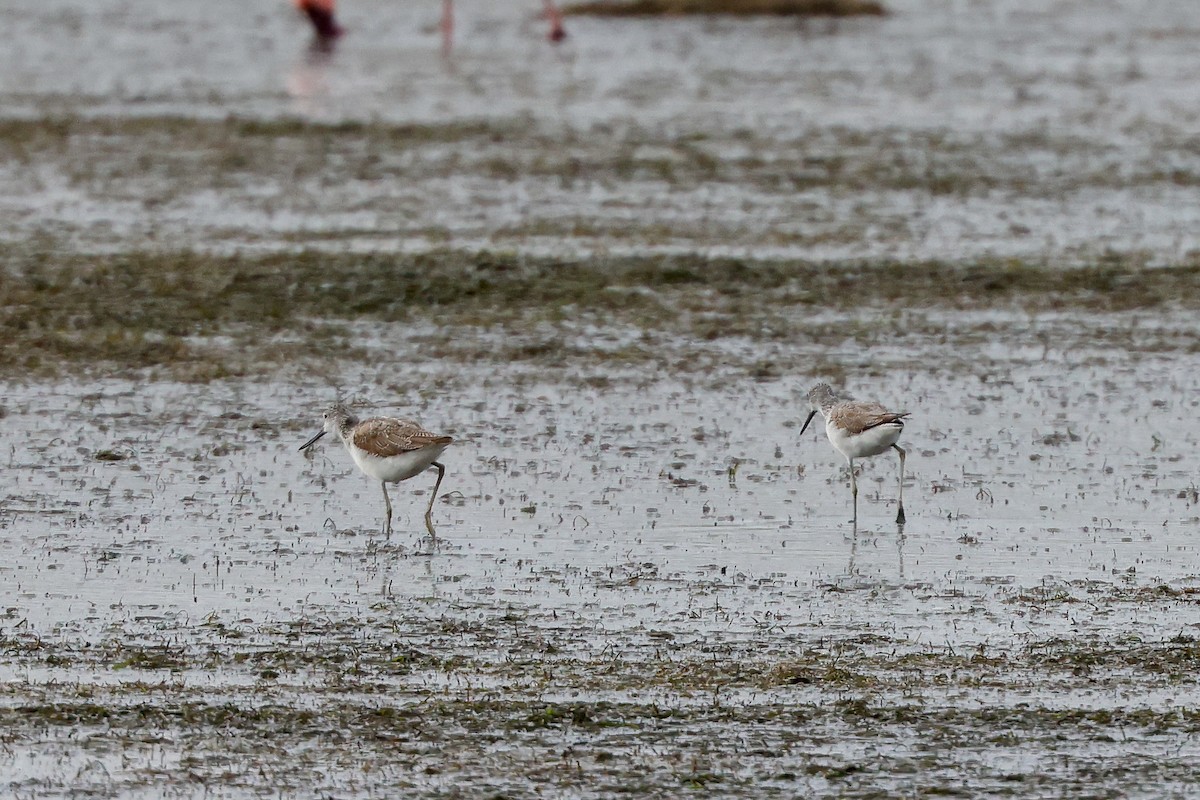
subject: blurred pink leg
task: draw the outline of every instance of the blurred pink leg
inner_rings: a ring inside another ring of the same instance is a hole
[[[567,35],[563,23],[563,15],[552,0],[544,0],[545,15],[550,23],[550,29],[548,33],[548,39],[553,42],[558,42],[564,40]]]
[[[442,44],[443,54],[447,55],[452,51],[454,22],[453,15],[453,4],[452,0],[443,0],[442,7],[442,15],[440,25],[442,36]]]

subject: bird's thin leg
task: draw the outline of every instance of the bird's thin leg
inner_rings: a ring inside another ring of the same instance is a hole
[[[445,469],[444,465],[438,462],[433,462],[431,466],[436,467],[438,472],[438,476],[432,492],[430,501],[425,518],[428,529],[432,537],[436,537],[432,522],[432,510],[437,497],[438,490],[445,474]]]
[[[857,519],[857,498],[858,492],[854,468],[852,459],[848,459],[850,470],[853,510],[853,521],[856,527]]]
[[[903,525],[906,521],[906,517],[903,502],[903,491],[906,451],[893,443],[892,447],[898,452],[900,465],[899,474],[899,506],[896,520],[897,524]]]
[[[392,530],[391,524],[392,518],[392,508],[387,490],[386,489],[386,482],[381,482],[381,485],[385,502],[386,515],[385,528],[385,536],[390,538]]]
[[[852,576],[855,574],[855,565],[857,554],[858,543],[857,528],[856,523],[852,528],[852,537],[850,555],[847,571],[847,575]]]

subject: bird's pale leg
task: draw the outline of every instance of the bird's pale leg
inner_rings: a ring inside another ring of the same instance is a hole
[[[899,478],[899,506],[896,520],[897,524],[903,525],[906,521],[906,517],[903,502],[903,488],[906,451],[893,443],[892,447],[898,452],[900,465]]]
[[[848,459],[850,471],[852,493],[853,511],[853,522],[856,527],[857,519],[857,498],[858,492],[854,468],[852,459]]]
[[[390,538],[392,530],[391,524],[392,518],[392,508],[389,496],[386,489],[386,482],[381,482],[381,485],[385,501],[386,516],[385,529],[385,536]]]
[[[436,534],[432,522],[432,510],[437,497],[438,490],[443,479],[445,471],[444,465],[438,462],[434,462],[430,465],[438,469],[438,476],[433,489],[430,501],[425,518],[427,528],[432,537],[436,538]]]

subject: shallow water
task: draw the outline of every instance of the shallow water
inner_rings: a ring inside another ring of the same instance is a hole
[[[977,768],[976,789],[991,792],[996,774],[1049,770],[1045,748],[1085,760],[1156,758],[1191,746],[1170,716],[1195,701],[1195,680],[1128,663],[1087,675],[1036,664],[1142,647],[1172,653],[1196,633],[1196,526],[1195,358],[1080,351],[1030,358],[1018,344],[953,354],[987,366],[898,375],[850,388],[911,410],[906,527],[894,525],[895,461],[881,457],[862,464],[860,526],[849,525],[847,472],[820,434],[797,439],[802,388],[790,380],[748,383],[609,373],[602,389],[589,385],[587,369],[549,372],[518,366],[476,372],[418,360],[414,380],[441,384],[453,402],[411,394],[405,411],[458,438],[435,514],[439,540],[425,538],[420,516],[432,480],[413,479],[392,492],[399,525],[390,541],[378,534],[382,498],[337,446],[295,450],[315,426],[323,392],[292,383],[243,381],[196,386],[106,382],[5,386],[11,489],[0,513],[9,709],[27,708],[32,695],[68,708],[81,684],[103,708],[136,707],[161,694],[170,705],[263,702],[333,724],[327,694],[373,709],[484,702],[502,726],[563,705],[587,728],[585,708],[624,707],[618,731],[582,739],[555,723],[533,742],[496,748],[468,736],[431,762],[450,777],[403,784],[435,793],[452,784],[515,790],[527,779],[568,788],[559,778],[529,777],[546,744],[635,753],[661,735],[630,724],[631,709],[672,709],[712,771],[764,791],[758,757],[734,751],[718,757],[709,739],[731,729],[782,746],[772,725],[707,716],[714,701],[737,716],[758,707],[822,709],[866,694],[868,704],[902,702],[943,735],[980,727],[955,709],[1041,708],[1040,714],[1155,714],[1165,733],[1109,750],[1071,737],[1052,746],[1041,738],[970,756],[958,746],[936,752],[942,781]],[[177,756],[168,745],[109,763],[73,748],[46,750],[24,736],[3,757],[13,785],[64,788],[80,777],[97,791],[131,796],[165,785],[157,766]],[[906,792],[907,733],[887,728],[870,735],[866,751],[837,729],[844,721],[820,722],[797,758],[857,764],[875,752],[874,780]],[[184,749],[198,775],[219,767],[239,776],[224,796],[260,791],[250,769],[264,754],[244,720],[237,724],[244,762],[232,766],[199,741]],[[398,753],[370,755],[375,777],[359,787],[333,768],[318,786],[370,797],[380,776],[409,762]],[[339,383],[379,396],[374,373],[348,368]],[[922,686],[908,660],[929,660],[942,688]],[[460,758],[511,771],[495,785]],[[811,792],[855,793],[854,783],[808,783]],[[829,669],[847,671],[855,684],[821,686]],[[801,684],[765,677],[797,663]],[[909,355],[884,348],[875,354],[880,369]],[[304,735],[318,764],[332,753]],[[306,760],[278,774],[312,777]],[[1068,780],[1107,786],[1066,767]],[[598,774],[626,775],[618,767],[597,765]],[[662,780],[661,756],[646,771]]]
[[[500,127],[466,142],[413,142],[403,148],[310,132],[321,148],[306,156],[282,140],[265,153],[231,130],[224,142],[164,141],[131,132],[110,141],[78,135],[67,149],[29,157],[19,146],[0,172],[8,241],[47,235],[89,249],[168,245],[217,249],[327,247],[368,251],[492,247],[542,253],[696,252],[764,257],[959,259],[996,254],[1077,262],[1112,252],[1142,252],[1158,263],[1178,262],[1198,250],[1194,191],[1200,171],[1195,135],[1200,68],[1192,57],[1200,37],[1189,2],[1058,3],[1037,11],[1018,1],[896,3],[891,17],[831,22],[570,19],[571,39],[557,48],[544,41],[534,1],[462,3],[458,46],[449,60],[439,55],[438,3],[355,2],[342,9],[350,33],[331,55],[309,53],[305,25],[284,1],[252,10],[230,1],[169,6],[135,0],[113,9],[60,0],[20,15],[0,62],[0,107],[5,117],[228,117],[448,125],[477,120]]]
[[[343,4],[339,12],[350,32],[328,60],[307,51],[306,24],[284,1],[250,9],[232,0],[164,6],[141,0],[106,9],[75,0],[51,0],[13,20],[13,45],[0,58],[0,92],[35,111],[53,101],[110,113],[229,113],[264,116],[300,112],[339,118],[420,121],[525,115],[587,128],[596,123],[763,129],[786,138],[799,122],[873,129],[886,126],[1001,132],[1039,126],[1068,126],[1081,135],[1133,136],[1139,127],[1194,127],[1197,69],[1192,53],[1199,32],[1189,2],[1061,3],[1033,10],[1018,0],[893,2],[891,17],[830,21],[668,19],[638,20],[570,19],[571,38],[559,47],[543,41],[535,13],[541,4],[524,0],[460,3],[457,48],[447,61],[440,56],[439,2],[397,3],[369,0]]]
[[[483,371],[423,363],[417,380],[449,384],[453,402],[420,399],[399,408],[458,438],[442,500],[435,508],[441,537],[431,550],[420,519],[434,475],[407,482],[393,493],[405,533],[380,541],[382,497],[338,446],[325,443],[310,457],[295,449],[317,425],[324,392],[288,383],[240,381],[207,386],[127,383],[8,386],[5,393],[13,489],[6,510],[13,574],[29,570],[39,589],[92,587],[104,597],[135,578],[156,603],[178,604],[194,616],[236,608],[283,555],[291,573],[273,589],[279,608],[341,590],[359,596],[365,576],[340,562],[411,569],[397,578],[434,590],[439,563],[456,573],[454,591],[479,590],[463,578],[490,560],[518,572],[552,559],[546,568],[591,570],[651,562],[656,573],[702,574],[716,566],[728,573],[781,579],[802,593],[823,592],[830,584],[963,587],[990,592],[1051,581],[1120,580],[1135,583],[1185,580],[1194,574],[1196,440],[1187,423],[1198,401],[1193,356],[1106,356],[1093,366],[1063,367],[1103,355],[1073,350],[1036,359],[994,357],[976,370],[902,374],[848,388],[910,410],[907,526],[895,526],[896,460],[886,456],[860,462],[860,530],[852,535],[846,465],[815,427],[799,441],[804,387],[790,380],[725,382],[718,373],[702,381],[604,372],[612,380],[593,388],[584,374],[551,372],[551,381],[521,365]],[[62,608],[28,609],[39,626],[63,618]],[[873,353],[878,368],[907,355],[881,348]],[[372,377],[350,373],[342,385],[369,387]],[[236,578],[247,562],[261,562],[258,569]]]

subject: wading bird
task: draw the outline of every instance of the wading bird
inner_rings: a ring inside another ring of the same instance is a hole
[[[802,436],[815,415],[819,413],[825,421],[826,433],[830,442],[849,462],[853,503],[853,520],[857,524],[857,487],[853,459],[879,455],[890,449],[897,450],[900,464],[899,479],[899,507],[896,520],[899,525],[906,521],[903,500],[903,486],[906,451],[896,444],[904,428],[903,419],[909,412],[890,412],[877,402],[861,401],[840,398],[828,384],[819,383],[807,395],[811,410],[801,430]]]
[[[432,467],[437,469],[438,475],[425,516],[426,525],[431,535],[436,536],[432,523],[432,509],[446,468],[436,460],[453,441],[452,437],[431,433],[412,420],[384,417],[360,420],[342,403],[333,403],[323,414],[323,429],[298,448],[305,451],[328,433],[336,433],[361,471],[381,482],[386,508],[385,535],[391,536],[392,508],[386,487],[387,483],[407,480]]]

